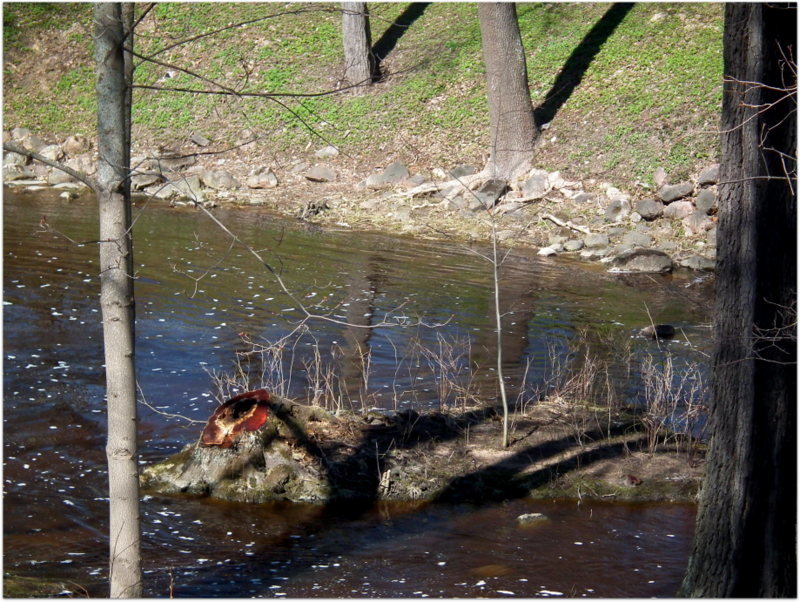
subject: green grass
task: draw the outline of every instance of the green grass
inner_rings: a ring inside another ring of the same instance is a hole
[[[553,118],[550,132],[559,141],[540,150],[539,166],[582,177],[587,173],[625,185],[632,180],[648,181],[658,165],[672,174],[687,174],[718,156],[718,142],[715,133],[721,101],[722,49],[722,4],[635,4],[596,53],[577,86]],[[432,167],[472,162],[478,167],[489,141],[480,32],[474,3],[432,3],[401,37],[386,62],[395,74],[362,96],[346,95],[283,100],[330,140],[354,155],[396,154],[402,160],[404,148],[417,148],[417,162]],[[229,87],[250,91],[310,93],[333,89],[342,73],[339,4],[159,3],[143,24],[136,48],[146,54],[227,25],[257,19],[262,20],[177,46],[158,55],[159,61],[180,65]],[[183,95],[136,90],[134,100],[134,120],[141,135],[151,142],[180,139],[196,129],[218,140],[234,140],[244,127],[264,130],[276,151],[302,151],[313,138],[298,120],[275,103],[264,99],[238,100],[207,95]],[[517,10],[526,54],[533,105],[543,102],[567,60],[609,8],[609,4],[563,3],[518,3]],[[49,83],[49,94],[34,96],[18,81],[19,75],[6,70],[5,119],[9,127],[24,125],[47,135],[91,131],[94,126],[91,54],[86,51],[84,64],[67,68]],[[4,6],[4,41],[8,58],[24,63],[34,40],[50,31],[66,31],[74,22],[91,23],[91,5],[8,3]],[[137,83],[179,85],[197,90],[210,86],[182,73],[165,81],[167,67],[142,62],[136,72]],[[405,3],[370,3],[373,44],[407,7]],[[74,46],[87,39],[72,33],[67,39]]]

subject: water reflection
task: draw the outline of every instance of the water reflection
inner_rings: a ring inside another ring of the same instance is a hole
[[[672,595],[685,562],[694,510],[683,506],[541,505],[524,500],[478,507],[470,505],[360,508],[358,514],[300,506],[252,508],[203,500],[149,498],[143,505],[149,595],[168,595],[171,575],[175,595],[398,596],[530,596],[549,591],[569,595]],[[29,575],[63,576],[101,595],[105,570],[104,382],[95,244],[76,246],[59,235],[38,231],[41,217],[76,241],[96,239],[96,208],[89,198],[66,204],[52,190],[33,194],[6,191],[4,202],[4,545],[6,569]],[[490,265],[458,246],[345,232],[310,232],[260,211],[218,210],[228,226],[277,264],[297,296],[357,326],[416,319],[447,324],[444,328],[359,328],[320,323],[297,346],[291,364],[290,394],[307,396],[306,360],[316,352],[339,355],[338,389],[343,399],[359,400],[366,394],[369,406],[391,409],[442,402],[436,369],[421,351],[456,342],[451,371],[465,376],[478,364],[485,374],[474,385],[488,399],[496,395],[492,369],[495,355]],[[158,410],[204,420],[216,405],[209,371],[228,372],[243,345],[242,332],[255,341],[278,340],[289,332],[300,313],[249,253],[232,246],[199,211],[146,208],[135,222],[138,381],[149,403]],[[548,262],[520,252],[511,256],[501,273],[505,371],[513,394],[525,383],[541,386],[549,369],[548,353],[573,355],[577,366],[587,345],[599,356],[614,358],[624,342],[637,352],[666,353],[653,342],[630,337],[652,318],[681,327],[686,337],[665,345],[680,363],[684,347],[707,348],[710,283],[693,284],[694,274],[646,280],[608,275],[600,269],[562,261]],[[162,458],[198,436],[198,427],[142,407],[142,461]],[[539,510],[553,515],[543,531],[519,531],[515,515]],[[622,395],[634,395],[627,365],[613,365],[612,376]],[[592,566],[593,572],[577,573],[574,566]]]

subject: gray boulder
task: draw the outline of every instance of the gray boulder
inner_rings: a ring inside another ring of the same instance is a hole
[[[588,203],[594,201],[595,198],[593,194],[585,192],[578,192],[573,199],[574,202],[579,203]]]
[[[608,271],[618,273],[628,273],[632,272],[641,273],[665,273],[671,271],[673,262],[669,255],[661,251],[653,249],[634,249],[634,250],[626,252],[614,258],[611,262],[612,267]]]
[[[502,197],[508,191],[508,185],[505,180],[497,179],[491,179],[483,183],[473,194],[484,207],[493,207],[501,196]]]
[[[631,209],[630,201],[626,198],[622,197],[618,197],[611,201],[611,202],[606,209],[604,216],[605,220],[611,222],[619,222],[631,213]]]
[[[698,178],[698,185],[703,186],[717,184],[719,179],[719,164],[715,164],[710,166],[701,172]]]
[[[253,189],[265,189],[277,187],[279,182],[277,177],[271,169],[267,167],[261,167],[253,171],[248,177],[246,181],[247,187]]]
[[[48,145],[40,149],[39,152],[42,156],[52,161],[61,161],[64,157],[64,153],[60,145],[52,144],[54,145]]]
[[[137,191],[142,190],[152,185],[164,182],[163,176],[157,172],[142,172],[134,174],[131,178],[131,186],[132,190]]]
[[[522,190],[523,196],[533,200],[543,198],[550,189],[547,171],[535,170],[529,178],[523,183]]]
[[[642,218],[647,221],[652,221],[662,216],[664,211],[664,205],[661,201],[654,199],[642,199],[636,203],[636,212],[641,215]]]
[[[664,203],[671,203],[677,200],[691,195],[694,190],[694,185],[690,182],[683,182],[675,185],[665,185],[659,189],[658,196]]]
[[[15,166],[20,167],[27,165],[28,161],[28,157],[24,155],[18,153],[10,152],[5,152],[3,160],[3,165],[7,167]]]
[[[406,166],[398,162],[394,162],[386,167],[380,174],[373,174],[368,177],[365,184],[367,188],[374,189],[379,189],[398,184],[409,178],[410,174]]]
[[[335,157],[339,155],[339,151],[335,146],[329,145],[315,151],[315,157],[323,159]]]
[[[322,165],[314,165],[305,175],[306,179],[315,182],[331,182],[335,180],[337,175],[335,171],[328,166]]]
[[[661,166],[655,170],[653,177],[654,183],[657,188],[660,188],[667,184],[668,178],[667,180],[667,175],[665,171]]]
[[[606,247],[610,244],[609,237],[605,234],[601,233],[597,233],[588,235],[583,239],[584,245],[587,249],[598,249]]]
[[[207,138],[201,134],[195,132],[191,134],[190,138],[189,138],[191,142],[200,147],[206,147],[210,145],[211,141]]]
[[[707,271],[713,271],[715,268],[715,260],[698,255],[693,255],[691,256],[680,260],[679,265],[689,269]]]
[[[449,172],[449,176],[454,179],[472,175],[476,173],[476,169],[471,166],[462,164],[462,165],[457,166]]]
[[[642,232],[633,231],[625,234],[622,238],[622,242],[624,245],[628,245],[632,247],[649,247],[652,243],[652,237]]]
[[[681,219],[689,215],[694,212],[694,206],[691,201],[676,201],[666,206],[664,210],[663,217],[670,219]]]
[[[700,211],[706,214],[711,214],[716,210],[717,202],[716,193],[711,189],[707,188],[701,190],[698,194],[695,200],[695,205],[698,211]]]
[[[563,245],[565,251],[572,252],[580,251],[584,246],[584,241],[577,239],[567,240]]]
[[[205,186],[217,190],[232,189],[239,188],[239,182],[229,173],[222,170],[209,170],[201,173],[200,177]]]
[[[713,223],[704,212],[698,210],[687,216],[682,219],[682,222],[686,229],[688,235],[696,235],[701,234],[713,227]]]

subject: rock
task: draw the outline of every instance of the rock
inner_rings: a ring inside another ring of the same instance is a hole
[[[563,245],[570,237],[559,234],[553,234],[548,237],[548,246]]]
[[[625,234],[622,239],[623,244],[635,247],[649,247],[652,243],[652,238],[648,235],[641,232],[632,231]]]
[[[547,177],[548,185],[551,189],[558,189],[564,187],[566,183],[562,177],[561,178],[560,172],[556,171],[556,172],[549,173]]]
[[[586,203],[593,202],[595,199],[594,195],[586,192],[579,192],[573,199],[574,202],[579,203]]]
[[[685,197],[691,195],[694,190],[694,185],[690,182],[684,182],[674,185],[665,185],[659,189],[658,196],[664,203],[672,203],[672,202]]]
[[[3,160],[3,165],[8,167],[15,166],[21,167],[27,165],[28,161],[28,157],[24,155],[18,153],[10,152],[5,152]]]
[[[34,152],[39,152],[48,145],[43,139],[33,134],[30,134],[19,140],[19,143],[27,150]]]
[[[695,200],[695,205],[698,211],[700,211],[705,214],[711,214],[716,211],[717,201],[716,193],[712,189],[706,188],[699,191]]]
[[[158,157],[158,170],[162,172],[179,171],[193,165],[197,162],[196,156],[191,154],[187,155],[171,154]]]
[[[200,147],[206,147],[210,145],[211,141],[207,138],[201,134],[197,133],[192,133],[189,139],[191,142]]]
[[[577,239],[573,239],[565,242],[564,245],[564,250],[569,252],[573,252],[580,251],[584,246],[584,241]]]
[[[717,238],[717,229],[716,224],[712,224],[712,227],[708,231],[706,237],[706,241],[709,246],[716,248]]]
[[[664,209],[664,205],[661,201],[654,199],[641,199],[636,204],[636,212],[639,213],[644,220],[650,221],[654,220],[663,215]]]
[[[632,212],[629,217],[631,223],[638,224],[638,223],[642,222],[642,216],[637,212]]]
[[[242,130],[233,145],[239,150],[245,151],[250,150],[255,146],[255,142],[257,138],[256,134],[248,128]]]
[[[612,266],[609,270],[610,272],[621,273],[637,272],[638,273],[664,273],[672,270],[672,260],[667,254],[662,251],[651,249],[636,249],[622,254],[616,257],[612,260]]]
[[[456,179],[475,174],[476,170],[474,167],[467,165],[462,164],[454,168],[449,172],[449,176],[454,179]]]
[[[663,217],[670,219],[681,219],[689,215],[694,212],[694,206],[691,201],[676,201],[666,206],[663,213]]]
[[[53,161],[61,161],[64,157],[64,153],[60,145],[52,144],[54,145],[48,145],[40,149],[39,153],[44,157]]]
[[[422,174],[416,174],[409,177],[407,181],[410,186],[413,187],[421,185],[428,182],[428,178]]]
[[[402,182],[408,178],[410,174],[406,166],[398,162],[394,162],[386,167],[380,174],[373,174],[368,177],[365,184],[367,188],[374,189],[379,189],[398,184]]]
[[[619,222],[621,221],[630,214],[631,208],[630,201],[622,196],[618,196],[608,206],[604,214],[605,220],[611,222]]]
[[[3,181],[8,182],[20,180],[29,180],[35,178],[35,173],[30,169],[22,165],[15,165],[4,165],[3,170]]]
[[[703,186],[717,184],[719,179],[719,164],[715,164],[710,166],[701,172],[698,178],[698,185]]]
[[[154,184],[164,182],[163,176],[157,172],[143,172],[134,174],[131,178],[131,186],[132,190],[137,191],[142,190]]]
[[[10,132],[11,139],[15,141],[20,142],[26,138],[32,135],[32,133],[29,129],[17,127],[18,128],[13,128]]]
[[[232,189],[239,188],[240,186],[239,182],[228,172],[221,170],[209,170],[201,173],[200,177],[205,186],[217,190]]]
[[[656,188],[661,188],[666,185],[668,181],[666,172],[663,168],[659,167],[655,171],[653,175],[654,185],[655,183]]]
[[[543,247],[538,250],[537,255],[546,257],[554,255],[558,254],[557,253],[556,249],[550,246],[546,246],[548,247]]]
[[[689,235],[696,235],[701,234],[713,227],[713,223],[704,212],[698,210],[687,216],[682,219],[682,223],[686,229]]]
[[[247,187],[253,189],[266,189],[278,187],[279,181],[275,173],[269,167],[261,167],[253,171],[248,177],[246,181]]]
[[[333,169],[324,165],[314,165],[305,175],[306,179],[315,182],[331,182],[335,180],[337,175]]]
[[[335,157],[339,155],[339,151],[335,146],[329,145],[317,150],[314,154],[315,157],[323,159]]]
[[[523,184],[522,191],[524,197],[534,200],[539,199],[544,197],[550,189],[549,185],[548,174],[546,171],[538,170],[533,170],[528,178]]]
[[[503,196],[508,191],[508,185],[505,180],[497,179],[490,179],[483,183],[473,194],[482,205],[487,208],[495,205],[499,198]]]
[[[58,184],[67,183],[77,181],[72,176],[65,172],[59,169],[52,168],[47,178],[47,182],[50,186],[54,186]]]
[[[610,244],[609,237],[605,234],[601,233],[597,233],[588,235],[583,239],[584,245],[587,249],[598,249],[606,247]]]
[[[73,156],[87,152],[91,147],[91,141],[85,136],[80,134],[68,136],[61,146],[62,150],[66,155]]]
[[[519,524],[524,526],[542,522],[548,520],[547,516],[541,513],[528,513],[517,516],[517,521]]]
[[[657,325],[651,325],[641,329],[638,333],[642,336],[655,339],[668,338],[674,337],[676,331],[672,325],[664,324],[659,324]]]
[[[690,269],[704,271],[713,271],[715,268],[715,260],[698,255],[693,255],[679,261],[680,266]]]

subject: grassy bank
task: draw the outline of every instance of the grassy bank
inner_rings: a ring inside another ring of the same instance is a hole
[[[660,165],[677,179],[713,161],[717,154],[717,126],[721,95],[722,4],[636,4],[623,13],[610,13],[610,4],[523,4],[517,6],[527,57],[532,101],[549,123],[536,162],[545,169],[558,169],[573,178],[599,178],[624,186],[636,180],[650,183],[653,170]],[[480,35],[474,3],[433,3],[423,8],[407,4],[370,4],[373,43],[389,51],[384,61],[385,80],[366,93],[281,99],[295,114],[272,100],[137,90],[134,101],[135,138],[148,143],[170,144],[197,132],[216,142],[234,142],[246,127],[265,137],[275,156],[300,154],[323,145],[300,119],[366,168],[400,159],[419,171],[466,162],[481,166],[489,143]],[[338,4],[166,4],[159,4],[142,22],[136,47],[144,54],[158,53],[159,62],[178,65],[240,91],[313,93],[336,89],[342,74]],[[5,127],[28,127],[41,135],[62,137],[74,132],[94,132],[90,4],[11,3],[4,5],[5,84],[4,105]],[[143,63],[137,69],[136,83],[197,89],[209,86],[168,66]],[[262,20],[170,48],[178,41],[231,24],[256,19]],[[398,20],[408,23],[406,28],[390,27]]]

